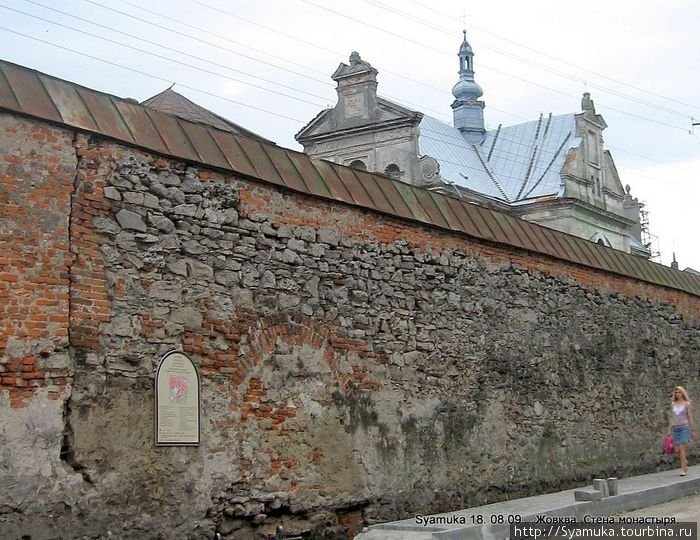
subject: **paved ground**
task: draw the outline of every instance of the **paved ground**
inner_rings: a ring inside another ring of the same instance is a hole
[[[700,495],[687,497],[666,503],[622,514],[628,516],[668,517],[675,517],[677,522],[693,522],[700,523]]]
[[[357,536],[356,540],[501,540],[507,539],[509,530],[508,520],[536,521],[537,516],[566,516],[582,520],[585,515],[603,516],[616,515],[626,515],[670,517],[676,515],[678,521],[700,521],[700,497],[687,498],[700,494],[700,464],[690,468],[687,476],[679,477],[677,469],[619,480],[619,494],[594,502],[575,502],[573,490],[525,498],[447,513],[421,520],[415,518],[372,526],[369,530]],[[582,485],[579,489],[591,488]]]

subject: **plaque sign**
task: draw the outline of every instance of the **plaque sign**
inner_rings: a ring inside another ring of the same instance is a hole
[[[156,371],[155,384],[155,440],[157,446],[169,446],[200,445],[200,383],[198,371],[189,357],[181,352],[173,351],[166,354],[161,360]]]
[[[345,96],[344,101],[345,116],[349,118],[352,117],[359,117],[363,116],[365,105],[365,99],[363,94],[359,93]]]

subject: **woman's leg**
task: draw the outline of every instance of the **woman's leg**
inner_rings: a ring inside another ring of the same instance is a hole
[[[686,445],[684,444],[680,444],[679,446],[678,444],[678,449],[679,453],[681,470],[684,472],[688,471],[687,470],[687,466]]]

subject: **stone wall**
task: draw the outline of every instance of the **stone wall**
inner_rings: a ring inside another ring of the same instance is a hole
[[[697,395],[700,341],[700,298],[591,270],[535,254],[477,242],[466,237],[155,156],[104,141],[2,115],[0,119],[0,186],[5,215],[25,216],[13,231],[3,219],[2,304],[0,423],[4,440],[0,481],[0,537],[91,536],[129,538],[256,538],[282,523],[289,531],[309,531],[317,538],[348,538],[364,523],[451,509],[573,485],[601,474],[625,475],[664,467],[660,444],[671,389],[680,382]],[[161,355],[172,349],[185,350],[199,368],[202,379],[202,444],[192,449],[153,446],[153,372]],[[35,313],[62,317],[35,337],[25,332]],[[26,379],[31,357],[41,366],[37,378]],[[37,132],[57,139],[48,145],[33,136]],[[62,303],[43,306],[40,300],[55,295]],[[39,183],[47,178],[55,182],[47,193]]]

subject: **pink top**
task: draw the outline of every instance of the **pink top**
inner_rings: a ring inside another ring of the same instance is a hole
[[[682,405],[672,405],[672,412],[671,423],[672,427],[682,427],[689,426],[688,409],[688,403]]]

